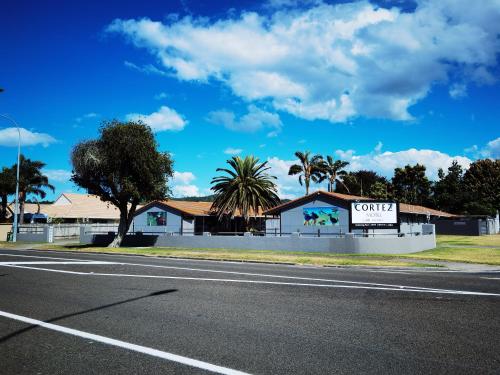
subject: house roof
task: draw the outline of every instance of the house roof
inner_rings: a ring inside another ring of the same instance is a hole
[[[170,200],[163,200],[161,201],[154,201],[149,203],[136,212],[136,216],[137,215],[153,206],[161,206],[170,208],[189,216],[209,216],[214,215],[214,211],[212,209],[212,202],[205,202],[201,201],[197,202],[192,201]],[[255,216],[253,212],[249,213],[251,217],[258,216],[264,216],[260,210]],[[238,210],[235,216],[242,216]]]
[[[57,198],[53,204],[40,204],[40,209],[39,213],[51,218],[78,219],[84,218],[99,219],[118,220],[120,215],[119,211],[112,203],[103,202],[97,195],[70,193],[63,193]],[[38,205],[31,203],[25,203],[25,213],[38,213]],[[13,202],[11,205],[11,211],[15,210]]]
[[[319,190],[310,194],[290,201],[277,206],[269,210],[264,211],[264,214],[269,215],[277,214],[287,208],[315,197],[321,196],[338,199],[349,202],[359,200],[373,200],[372,198],[357,196],[355,195],[343,194],[332,192],[328,192],[321,190]],[[444,217],[452,217],[456,215],[445,212],[429,208],[423,206],[400,203],[400,212],[405,213],[437,216]]]

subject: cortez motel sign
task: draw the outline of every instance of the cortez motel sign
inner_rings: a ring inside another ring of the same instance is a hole
[[[386,228],[399,229],[399,203],[388,201],[365,200],[361,201],[354,201],[350,203],[349,218],[350,229],[382,229]]]

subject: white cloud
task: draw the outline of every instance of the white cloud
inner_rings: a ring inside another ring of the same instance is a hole
[[[215,80],[227,85],[234,94],[248,101],[265,100],[275,108],[308,120],[322,119],[334,122],[342,122],[356,116],[387,118],[397,120],[413,120],[409,108],[428,94],[434,84],[449,84],[451,96],[460,97],[469,84],[490,84],[496,81],[494,73],[500,48],[498,37],[500,30],[500,5],[497,0],[483,0],[480,6],[471,6],[469,2],[452,0],[418,1],[414,11],[401,10],[396,7],[388,8],[365,1],[329,5],[320,1],[270,0],[263,15],[254,12],[230,13],[224,19],[212,20],[190,16],[182,18],[169,17],[164,23],[147,19],[114,20],[107,28],[108,32],[121,34],[137,47],[146,49],[171,74],[182,80],[193,80],[209,83]],[[235,121],[230,112],[219,113],[228,122]]]
[[[500,159],[500,137],[487,143],[484,147],[480,148],[476,145],[474,145],[464,150],[467,153],[472,154],[476,158],[483,158]]]
[[[500,137],[488,142],[488,143],[486,148],[489,155],[487,156],[494,159],[500,159]]]
[[[451,98],[455,99],[459,99],[467,96],[467,86],[463,84],[456,83],[451,86],[449,90],[449,94]]]
[[[207,121],[218,125],[222,125],[228,129],[236,131],[247,132],[254,132],[265,128],[269,130],[268,137],[276,136],[281,131],[282,123],[278,114],[267,112],[253,105],[248,105],[248,113],[247,113],[239,118],[233,112],[225,110],[212,111],[207,116]]]
[[[267,159],[268,165],[270,167],[269,174],[277,178],[276,183],[278,192],[278,196],[282,199],[293,199],[305,195],[305,187],[300,185],[298,178],[298,175],[293,176],[289,176],[288,172],[291,166],[298,163],[298,160],[284,160],[277,157],[271,157]],[[311,183],[311,191],[321,188],[325,189],[323,185],[318,185]]]
[[[229,147],[224,150],[224,152],[225,154],[230,155],[236,155],[240,154],[243,150],[244,149],[236,148]]]
[[[80,123],[85,120],[95,118],[100,117],[100,113],[90,112],[74,119],[78,123]]]
[[[173,179],[174,183],[184,184],[188,184],[195,180],[196,179],[195,175],[191,172],[181,172],[175,171],[173,175]]]
[[[148,115],[133,113],[126,115],[126,119],[129,121],[141,121],[150,126],[154,132],[169,131],[180,131],[186,126],[187,122],[183,117],[174,110],[166,106],[162,106],[159,110]]]
[[[151,74],[156,75],[166,76],[169,75],[165,72],[159,69],[155,66],[151,64],[140,66],[137,65],[128,61],[124,61],[124,65],[128,68],[149,75]]]
[[[47,169],[43,170],[43,172],[48,178],[50,183],[52,181],[60,182],[64,183],[69,181],[72,175],[71,171],[60,169]]]
[[[197,178],[193,173],[188,171],[184,172],[174,171],[172,183],[173,183],[172,190],[173,196],[178,198],[196,196],[201,196],[202,194],[197,186],[191,183]]]
[[[21,146],[32,146],[40,144],[44,147],[49,147],[47,146],[58,141],[50,135],[45,133],[41,133],[33,132],[24,128],[19,129],[21,140]],[[0,129],[0,146],[17,147],[19,137],[17,128],[13,127],[9,128]]]
[[[159,92],[161,93],[156,94],[154,97],[155,100],[159,100],[164,99],[168,97],[168,94],[164,92]]]
[[[179,198],[186,197],[201,196],[201,193],[198,187],[195,185],[189,184],[191,185],[176,185],[172,188],[173,196]]]
[[[346,169],[354,171],[362,169],[373,170],[391,179],[395,168],[399,167],[403,167],[408,164],[413,165],[418,163],[426,166],[426,173],[429,178],[433,180],[437,179],[438,169],[441,168],[445,170],[450,166],[453,160],[457,160],[458,163],[467,169],[472,161],[467,157],[458,155],[454,156],[435,150],[422,149],[420,150],[413,148],[407,150],[397,151],[389,151],[381,152],[380,142],[372,153],[357,156],[353,150],[344,151],[338,149],[336,153],[340,159],[347,161],[351,164]]]

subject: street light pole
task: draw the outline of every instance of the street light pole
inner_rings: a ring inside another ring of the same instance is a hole
[[[19,200],[19,185],[20,163],[20,157],[21,137],[20,128],[16,121],[4,114],[0,114],[1,117],[5,118],[10,121],[16,126],[18,133],[18,144],[17,163],[16,182],[15,205],[14,216],[13,229],[13,242],[17,242],[18,222]]]

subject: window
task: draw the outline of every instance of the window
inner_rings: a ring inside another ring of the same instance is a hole
[[[159,212],[148,212],[147,215],[147,226],[166,226],[167,224],[167,212],[163,211]]]

